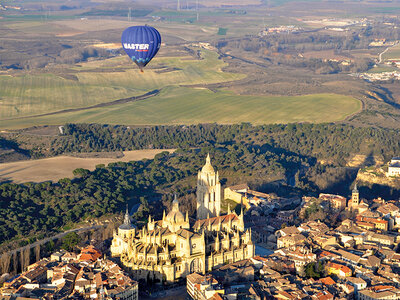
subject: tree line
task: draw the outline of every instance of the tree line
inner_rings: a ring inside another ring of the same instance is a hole
[[[344,191],[342,181],[350,185],[355,175],[347,173],[346,162],[354,154],[377,155],[386,160],[396,155],[400,145],[400,138],[396,130],[373,128],[365,128],[334,124],[298,124],[252,126],[246,123],[234,125],[207,124],[188,126],[161,126],[130,128],[123,126],[112,126],[93,124],[66,124],[65,135],[56,137],[52,142],[51,155],[71,152],[111,151],[156,148],[179,148],[173,155],[166,152],[159,154],[152,160],[112,163],[107,166],[98,165],[94,171],[75,169],[75,179],[64,178],[56,182],[28,183],[20,184],[6,183],[0,184],[0,243],[26,237],[43,237],[80,221],[121,212],[127,204],[142,204],[136,221],[143,221],[149,213],[161,214],[163,205],[166,209],[176,191],[184,203],[184,210],[194,213],[193,201],[195,189],[195,177],[202,166],[207,152],[211,153],[213,165],[220,171],[220,177],[225,185],[247,182],[254,188],[262,187],[265,183],[278,180],[288,181],[294,177],[297,190],[311,193]],[[19,145],[16,138],[11,145]]]
[[[246,144],[268,147],[280,148],[284,151],[288,151],[321,159],[327,159],[336,165],[344,166],[347,160],[352,154],[379,155],[385,160],[397,155],[400,144],[400,139],[397,130],[380,128],[356,127],[344,124],[278,124],[254,126],[247,123],[231,125],[205,124],[186,126],[158,126],[130,128],[131,127],[94,124],[65,124],[65,136],[55,137],[51,143],[49,155],[57,155],[70,152],[119,151],[154,148],[158,149],[179,148],[186,149],[192,147],[224,147],[229,145]],[[18,139],[14,140],[18,145]]]

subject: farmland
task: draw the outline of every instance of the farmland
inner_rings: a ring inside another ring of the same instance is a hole
[[[245,4],[225,8],[226,3],[239,4],[241,1],[205,1],[197,8],[194,2],[187,1],[178,8],[176,1],[153,1],[153,6],[141,1],[132,9],[129,2],[85,1],[78,6],[62,7],[63,1],[48,2],[46,9],[29,0],[21,11],[6,11],[0,20],[0,31],[3,43],[0,49],[0,125],[1,130],[70,122],[95,122],[136,125],[149,124],[188,124],[206,122],[232,123],[237,122],[266,123],[355,121],[386,125],[388,118],[359,115],[351,120],[345,118],[361,111],[361,100],[365,109],[390,111],[394,121],[399,117],[389,104],[377,102],[363,95],[371,88],[366,82],[348,78],[347,74],[367,69],[380,50],[362,47],[381,35],[381,30],[365,36],[358,15],[371,9],[370,5],[357,5],[357,15],[354,3],[346,3],[341,9],[324,2],[297,3],[295,11],[287,10],[290,0],[252,1]],[[142,75],[120,49],[97,46],[119,43],[122,30],[129,26],[144,24],[154,26],[160,31],[163,43],[159,53]],[[308,29],[318,20],[331,20],[333,16],[355,23],[354,28],[364,39],[362,43],[355,40],[346,40],[345,32],[328,31],[323,23]],[[262,32],[268,27],[291,25],[304,29],[295,35],[287,35],[284,39],[278,34],[262,36]],[[367,22],[382,29],[389,41],[395,35],[383,21],[370,17]],[[150,97],[137,101],[133,98],[153,91],[157,91]],[[394,7],[389,4],[373,4],[374,8]],[[397,94],[393,93],[393,102],[398,102]],[[207,44],[207,50],[197,46]],[[98,51],[98,55],[86,55]],[[133,18],[127,17],[130,10]]]
[[[347,116],[356,112],[361,109],[361,102],[352,97],[333,94],[319,94],[299,96],[247,96],[237,95],[228,91],[212,91],[203,88],[169,87],[162,90],[159,95],[141,101],[91,109],[82,111],[22,119],[10,120],[0,123],[0,128],[19,128],[28,127],[33,125],[58,124],[69,122],[79,123],[86,122],[90,123],[127,124],[147,125],[152,124],[186,124],[209,123],[217,122],[227,124],[242,122],[250,122],[254,124],[259,124],[297,122],[329,122],[342,120]]]
[[[72,68],[62,74],[65,78],[65,73],[69,74],[71,79],[67,79],[55,74],[23,74],[19,76],[12,76],[6,75],[0,76],[0,118],[3,119],[47,113],[70,108],[76,108],[89,106],[122,98],[136,96],[152,90],[175,84],[186,85],[215,83],[240,79],[245,75],[223,72],[219,70],[226,65],[222,60],[218,60],[217,54],[210,51],[203,51],[203,60],[195,60],[189,57],[178,58],[174,57],[158,58],[152,63],[159,69],[149,69],[143,74],[139,73],[136,67],[126,57],[118,57],[103,61],[90,62]],[[173,71],[163,71],[168,66]]]
[[[116,158],[89,158],[72,157],[64,155],[50,158],[17,162],[4,163],[0,164],[0,179],[11,181],[16,183],[27,182],[39,182],[51,180],[56,181],[63,178],[73,178],[73,170],[80,168],[94,170],[96,165],[100,164],[104,164],[106,165],[112,162],[117,162],[121,161],[126,162],[147,159],[152,159],[157,154],[168,150],[150,149],[141,150],[124,151],[124,156]]]
[[[385,60],[396,59],[400,59],[400,44],[398,44],[394,46],[389,48],[386,52],[382,55]]]

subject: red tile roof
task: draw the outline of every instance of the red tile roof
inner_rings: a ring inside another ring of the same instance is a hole
[[[329,277],[322,278],[318,280],[325,285],[333,285],[337,283],[332,279],[332,278],[328,276]]]
[[[102,256],[102,253],[94,247],[91,245],[83,249],[82,250],[80,255],[79,258],[80,261],[89,261],[89,260],[94,262],[95,261]]]
[[[226,223],[230,221],[234,221],[238,220],[238,218],[235,213],[230,213],[232,214],[215,217],[209,218],[207,219],[197,220],[194,226],[194,228],[198,228],[207,227],[207,226],[222,223]]]

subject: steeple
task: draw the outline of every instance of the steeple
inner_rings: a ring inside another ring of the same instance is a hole
[[[175,192],[174,197],[174,199],[172,203],[172,210],[177,211],[179,211],[179,203],[177,198],[177,194]]]
[[[355,185],[352,191],[352,193],[358,193],[357,184],[356,182]]]
[[[129,226],[130,228],[131,224],[131,221],[128,209],[128,203],[126,206],[126,212],[124,218],[124,225]]]
[[[220,241],[218,232],[217,231],[217,235],[215,239],[215,251],[218,252],[219,252],[220,248]]]
[[[238,227],[239,225],[240,230],[244,230],[244,216],[243,205],[241,208],[241,214],[239,216],[239,222]]]
[[[126,206],[126,211],[124,217],[124,223],[119,226],[119,230],[130,230],[135,228],[136,227],[132,224],[130,214],[129,216],[128,203]]]
[[[357,188],[357,183],[355,183],[355,185],[352,191],[352,205],[350,205],[354,208],[356,208],[359,204],[359,192]]]

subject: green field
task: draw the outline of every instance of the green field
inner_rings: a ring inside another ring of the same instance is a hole
[[[0,129],[21,128],[34,125],[61,124],[68,122],[78,122],[143,125],[148,124],[190,124],[211,122],[226,123],[250,122],[254,124],[300,122],[330,122],[344,119],[347,116],[361,109],[361,102],[351,97],[332,94],[319,94],[291,97],[243,96],[227,91],[213,92],[207,89],[180,87],[167,87],[157,96],[137,102],[98,108],[71,113],[29,118],[16,120],[0,121]]]
[[[398,68],[392,66],[386,65],[380,65],[380,66],[372,68],[373,69],[368,70],[368,73],[378,73],[391,72],[399,70]]]
[[[83,122],[142,125],[153,124],[188,124],[213,122],[226,123],[250,122],[254,124],[300,122],[329,122],[341,120],[361,109],[361,102],[351,97],[332,94],[318,94],[293,97],[281,96],[255,96],[237,95],[230,91],[206,89],[203,85],[243,79],[246,75],[224,72],[220,69],[227,65],[219,58],[216,52],[201,50],[201,60],[189,56],[181,57],[160,57],[151,62],[151,67],[140,73],[134,64],[124,57],[117,57],[101,61],[94,61],[72,66],[57,73],[22,73],[18,76],[0,75],[0,129],[22,128],[37,125],[63,124],[67,122]],[[59,112],[70,108],[79,109],[86,108],[97,104],[144,94],[155,89],[162,90],[158,95],[140,101],[48,115],[42,115],[54,112]]]
[[[0,76],[0,119],[4,119],[42,114],[72,108],[79,108],[143,94],[149,91],[172,85],[210,84],[241,79],[245,75],[222,72],[221,68],[226,65],[223,61],[218,59],[218,55],[210,51],[202,51],[203,60],[195,60],[189,57],[178,58],[174,57],[166,58],[157,58],[150,64],[157,69],[146,69],[144,73],[140,73],[137,68],[128,58],[119,57],[103,61],[89,62],[73,68],[60,74],[24,74],[20,76],[14,76],[4,75]],[[65,79],[66,75],[75,76],[75,80]],[[167,67],[171,69],[165,71]]]
[[[390,48],[389,49],[387,52],[382,55],[383,59],[387,60],[390,59],[400,59],[400,44],[398,44]]]

